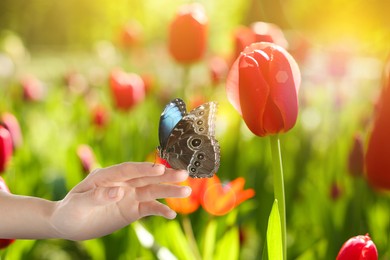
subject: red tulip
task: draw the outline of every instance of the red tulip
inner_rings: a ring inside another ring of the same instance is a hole
[[[364,147],[362,137],[359,135],[355,135],[353,140],[353,144],[348,158],[348,166],[349,172],[352,176],[356,177],[358,176],[362,176],[364,171]]]
[[[10,132],[7,129],[0,125],[0,174],[4,172],[11,158],[13,152],[12,139]]]
[[[197,3],[190,4],[181,6],[170,26],[169,37],[169,51],[175,60],[180,63],[187,64],[195,62],[199,60],[203,57],[206,50],[207,43],[208,18],[206,15],[203,6]]]
[[[336,259],[337,260],[378,260],[378,255],[377,250],[375,245],[367,233],[365,236],[361,235],[353,237],[346,241],[340,250]]]
[[[15,241],[14,239],[0,239],[0,249],[4,249],[5,248]],[[6,184],[3,178],[1,176],[0,179],[0,193],[1,191],[5,192],[10,193],[9,189]]]
[[[145,88],[144,83],[141,77],[134,73],[127,73],[121,70],[117,69],[111,72],[110,79],[110,85],[115,104],[117,108],[125,111],[130,109],[143,100],[145,96]]]
[[[264,136],[281,132],[286,132],[294,126],[298,115],[298,92],[301,80],[299,68],[292,56],[284,49],[277,45],[272,43],[261,42],[252,44],[245,49],[235,61],[228,75],[227,84],[226,88],[229,101],[242,116],[249,129],[255,134],[259,136]]]
[[[205,187],[204,188],[201,203],[203,208],[209,213],[213,215],[220,216],[225,215],[243,202],[253,197],[255,193],[253,189],[244,190],[245,180],[244,178],[240,177],[232,181],[225,185],[220,182],[219,178],[215,175],[212,176],[214,177],[206,179]]]
[[[3,113],[0,119],[0,124],[1,124],[10,132],[13,145],[13,148],[17,148],[21,146],[23,142],[23,139],[19,123],[17,119],[13,114],[6,112],[4,113]]]
[[[379,190],[390,190],[390,162],[389,158],[390,150],[390,140],[389,136],[390,128],[390,81],[385,81],[385,85],[383,89],[377,106],[375,112],[376,113],[373,128],[368,142],[368,146],[365,158],[367,177],[368,182],[375,188]],[[388,75],[385,75],[385,79],[389,78],[390,70],[388,70]]]

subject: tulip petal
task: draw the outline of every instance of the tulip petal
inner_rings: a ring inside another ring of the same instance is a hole
[[[262,63],[266,58],[260,55],[256,55],[256,59],[249,55],[242,55],[239,61],[239,97],[243,119],[250,130],[257,135],[263,136],[267,133],[264,130],[262,117],[263,117],[264,112],[269,93],[269,87],[259,67],[258,61]]]
[[[300,80],[300,76],[299,69],[292,69],[293,66],[299,67],[293,59],[289,59],[290,54],[289,54],[282,48],[269,47],[264,50],[270,52],[271,59],[269,64],[270,68],[270,79],[269,83],[272,87],[270,89],[270,98],[277,108],[284,124],[280,129],[287,131],[295,125],[298,113],[298,108],[297,89],[299,88]]]

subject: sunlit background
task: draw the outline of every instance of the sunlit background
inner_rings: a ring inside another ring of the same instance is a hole
[[[197,259],[187,232],[189,219],[200,255],[217,259],[241,259],[261,259],[269,214],[273,200],[271,162],[268,139],[253,136],[226,98],[225,79],[235,53],[234,31],[240,26],[248,26],[257,21],[272,23],[281,28],[288,43],[286,47],[300,65],[302,83],[299,95],[299,118],[293,130],[281,136],[285,171],[289,259],[334,259],[344,241],[352,236],[369,233],[377,246],[380,259],[390,259],[390,212],[388,195],[374,191],[361,176],[351,176],[348,161],[356,135],[366,145],[372,122],[372,116],[382,84],[383,66],[389,55],[390,29],[390,0],[316,0],[249,0],[159,1],[155,0],[131,1],[76,0],[58,1],[34,0],[0,0],[0,113],[11,112],[19,120],[24,143],[16,150],[7,171],[2,175],[13,193],[58,200],[85,176],[77,150],[83,143],[91,147],[96,158],[95,166],[106,166],[124,161],[156,161],[155,149],[158,145],[158,121],[161,112],[168,101],[178,96],[182,97],[190,109],[201,102],[216,100],[220,104],[216,127],[216,136],[221,146],[221,166],[218,175],[223,184],[242,176],[246,181],[245,188],[253,188],[257,196],[246,201],[224,216],[215,216],[200,208],[194,213],[178,216],[177,220],[171,222],[158,218],[150,218],[103,238],[82,242],[73,242],[60,240],[16,241],[6,249],[0,250],[0,259],[158,259],[158,252],[150,244],[150,238],[179,259]],[[209,20],[207,50],[203,59],[185,68],[171,57],[168,51],[169,26],[179,6],[189,2],[202,3]],[[117,69],[139,75],[146,85],[146,98],[127,111],[115,107],[110,90],[112,71]],[[210,63],[217,56],[222,64],[218,81],[210,74]],[[126,42],[123,37],[124,26],[130,26],[133,39]],[[33,85],[31,93],[23,88]]]

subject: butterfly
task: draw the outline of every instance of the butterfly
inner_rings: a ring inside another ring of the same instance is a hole
[[[175,169],[186,169],[189,173],[190,177],[199,178],[212,177],[218,170],[220,163],[220,149],[218,141],[215,138],[215,117],[217,106],[217,102],[209,102],[201,105],[187,113],[185,104],[183,100],[176,98],[167,104],[160,117],[159,128],[159,141],[160,145],[158,149],[160,157],[168,162],[171,167]]]

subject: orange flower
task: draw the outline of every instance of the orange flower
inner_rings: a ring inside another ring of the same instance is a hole
[[[240,177],[232,181],[225,185],[221,183],[219,178],[215,174],[212,178],[206,179],[206,181],[201,200],[202,207],[209,213],[213,215],[220,216],[225,215],[236,207],[243,202],[251,198],[255,195],[255,191],[251,189],[244,190],[245,180],[244,178]]]
[[[198,61],[202,58],[205,52],[207,44],[207,39],[208,19],[205,13],[203,6],[197,3],[192,4],[182,5],[170,26],[169,37],[169,50],[171,54],[177,62],[186,64]]]
[[[226,88],[229,101],[242,116],[247,126],[255,135],[264,136],[288,131],[294,126],[298,115],[298,98],[297,96],[301,80],[299,68],[292,56],[284,49],[277,45],[272,43],[261,42],[252,44],[243,51],[234,63],[229,73]]]
[[[200,179],[188,178],[187,180],[181,183],[180,184],[184,186],[190,186],[192,190],[192,192],[190,196],[185,198],[166,198],[166,201],[170,208],[171,208],[178,213],[183,214],[189,214],[194,212],[199,208],[200,204],[200,197],[202,193],[203,186],[206,179]]]

